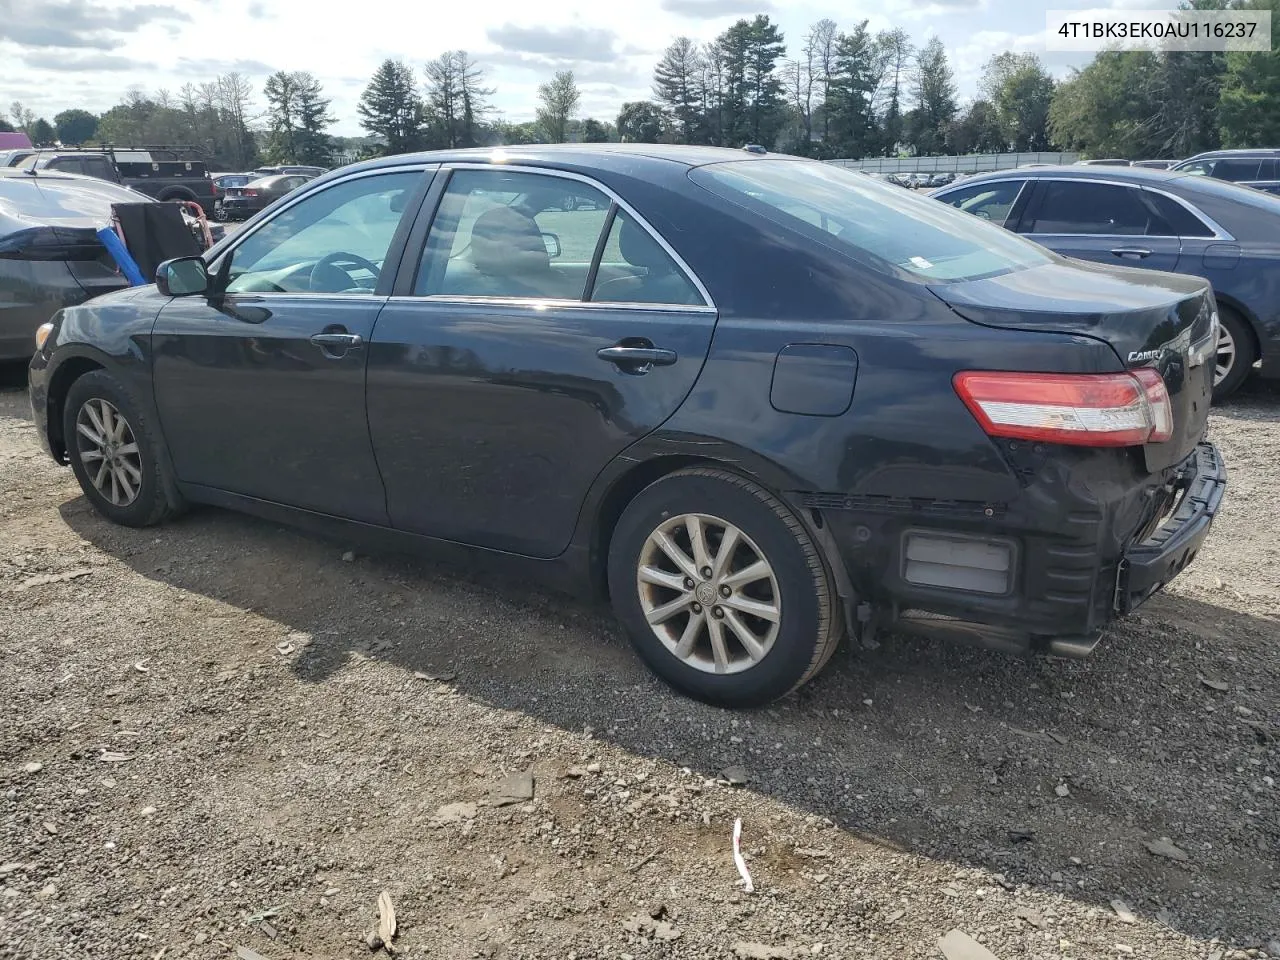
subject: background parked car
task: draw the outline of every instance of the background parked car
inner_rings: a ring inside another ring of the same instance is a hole
[[[232,187],[241,188],[262,177],[254,173],[214,173],[212,177],[215,195],[215,201],[212,213],[213,217],[219,220],[223,219],[222,202],[227,190]]]
[[[36,152],[34,147],[26,147],[24,148],[14,148],[0,151],[0,168],[16,166]]]
[[[1280,214],[1280,198],[1204,177],[1152,170],[1070,166],[984,175],[932,194],[934,198],[1020,233],[1062,254],[1080,259],[1202,276],[1213,283],[1221,318],[1214,397],[1218,399],[1235,391],[1258,360],[1262,376],[1280,378]]]
[[[1280,193],[1280,150],[1268,149],[1243,149],[1239,150],[1223,150],[1203,153],[1177,163],[1171,169],[1176,172],[1210,177],[1251,187],[1271,193]]]
[[[1101,159],[1093,159],[1077,161],[1077,165],[1090,166],[1109,166],[1126,167],[1131,165],[1130,160],[1119,158],[1105,158]]]
[[[327,168],[318,166],[298,165],[276,165],[259,167],[253,172],[258,178],[284,174],[296,174],[314,178],[328,172]]]
[[[1142,168],[1166,170],[1174,166],[1179,161],[1173,160],[1160,160],[1138,160],[1132,162],[1131,166]]]
[[[200,204],[207,214],[212,213],[215,198],[212,182],[205,163],[189,147],[105,148],[62,148],[38,150],[21,162],[21,169],[53,170],[89,176],[130,187],[155,199],[192,201]]]
[[[156,202],[153,198],[114,183],[73,174],[50,172],[34,177],[14,169],[0,170],[0,361],[29,358],[33,351],[33,334],[58,309],[128,285],[116,264],[96,236],[97,229],[110,224],[112,203]]]
[[[254,179],[242,186],[229,186],[225,191],[220,205],[221,219],[230,220],[245,220],[315,177],[298,174],[283,174]]]

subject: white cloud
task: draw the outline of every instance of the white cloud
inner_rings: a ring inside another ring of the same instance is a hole
[[[309,70],[319,77],[339,119],[335,133],[358,134],[355,106],[368,78],[386,57],[401,59],[419,71],[425,61],[448,49],[465,49],[485,68],[497,111],[516,121],[533,117],[537,86],[558,69],[573,69],[584,91],[583,114],[612,120],[623,101],[649,98],[653,67],[662,51],[678,34],[709,42],[736,17],[767,11],[797,52],[809,25],[825,16],[846,27],[868,18],[872,30],[904,25],[919,44],[936,33],[947,47],[964,97],[973,96],[983,62],[1002,49],[1043,50],[1044,12],[1049,7],[1094,7],[1113,0],[827,0],[636,0],[623,4],[570,0],[532,8],[527,0],[486,0],[482,17],[466,4],[404,4],[395,0],[366,0],[332,15],[311,0],[233,0],[215,5],[201,0],[0,0],[0,65],[7,97],[19,97],[32,109],[49,117],[72,105],[101,112],[119,101],[130,86],[176,89],[233,69],[248,75],[259,89],[269,69]],[[225,42],[234,29],[234,48]]]

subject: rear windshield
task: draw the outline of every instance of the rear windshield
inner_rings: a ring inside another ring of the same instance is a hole
[[[929,198],[829,164],[782,160],[745,160],[707,165],[691,171],[691,178],[712,193],[752,209],[775,222],[807,234],[878,269],[927,282],[972,280],[1049,263],[1051,258],[1042,248],[1009,232]]]

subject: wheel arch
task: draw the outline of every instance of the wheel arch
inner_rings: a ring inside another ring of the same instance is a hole
[[[73,384],[85,374],[98,370],[108,370],[106,361],[88,352],[78,352],[61,360],[50,377],[47,398],[47,428],[50,447],[58,463],[67,463],[66,439],[63,435],[63,415],[66,398]]]
[[[157,199],[163,202],[176,200],[193,201],[197,201],[198,198],[192,190],[186,187],[170,187],[163,190],[158,194]]]
[[[1253,312],[1248,309],[1239,301],[1233,297],[1214,291],[1215,301],[1220,311],[1230,311],[1241,319],[1251,338],[1252,360],[1256,361],[1261,355],[1260,321]]]
[[[838,594],[843,602],[846,623],[857,599],[847,568],[820,510],[800,507],[791,493],[805,485],[777,464],[744,450],[730,449],[720,442],[714,455],[690,450],[685,444],[678,452],[654,453],[641,459],[633,447],[626,460],[615,461],[615,470],[597,482],[598,491],[589,503],[587,539],[587,564],[593,596],[607,601],[609,597],[607,572],[609,548],[616,525],[627,505],[645,488],[664,477],[688,467],[708,467],[735,474],[760,485],[789,507],[800,520],[830,571]]]

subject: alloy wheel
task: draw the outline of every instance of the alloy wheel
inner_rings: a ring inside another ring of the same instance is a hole
[[[777,638],[781,620],[781,594],[774,569],[760,548],[742,530],[727,521],[704,514],[684,514],[667,519],[647,537],[638,562],[636,580],[642,611],[651,629],[665,648],[685,665],[706,673],[734,674],[754,667],[768,655]]]
[[[1220,324],[1218,330],[1214,377],[1214,386],[1220,384],[1230,373],[1236,361],[1237,353],[1237,346],[1231,333],[1225,324]]]
[[[82,405],[77,415],[76,424],[78,454],[87,475],[97,492],[114,506],[127,507],[138,498],[143,479],[142,462],[138,444],[130,424],[113,404],[103,398],[91,398]]]

